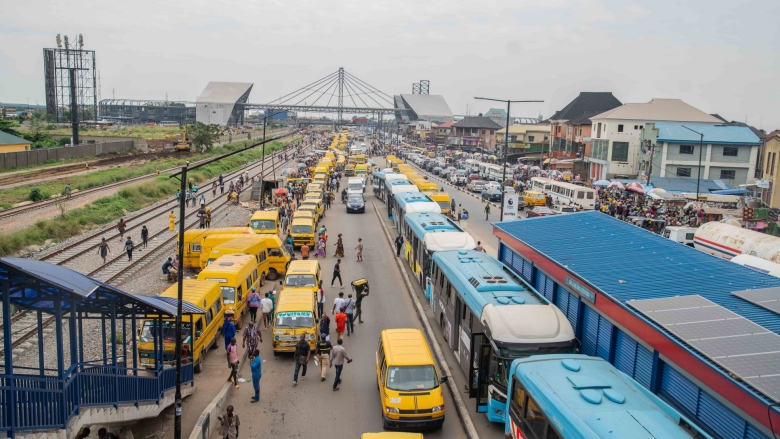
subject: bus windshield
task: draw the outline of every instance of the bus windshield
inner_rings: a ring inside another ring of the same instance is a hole
[[[292,233],[301,234],[312,234],[312,226],[308,225],[293,225],[292,228]]]
[[[276,229],[276,222],[273,220],[251,220],[251,228],[258,230],[271,230]]]
[[[150,321],[148,320],[144,322],[140,338],[140,342],[154,342],[154,338],[161,335],[164,343],[171,343],[175,342],[175,337],[176,331],[175,322],[171,321],[163,321],[161,326],[155,321]],[[188,344],[191,328],[191,322],[182,322],[182,327],[183,341]]]
[[[362,190],[363,185],[362,184],[361,182],[350,182],[348,185],[348,190]]]
[[[312,312],[281,312],[276,314],[276,328],[310,328],[314,326],[314,320]]]
[[[234,304],[235,302],[235,294],[236,290],[232,287],[222,286],[221,289],[224,302],[224,304]]]
[[[435,370],[432,365],[426,365],[424,366],[398,366],[390,367],[388,371],[387,382],[387,388],[392,390],[403,391],[431,390],[435,388],[439,385]]]
[[[311,287],[316,286],[315,275],[290,275],[286,277],[285,286],[300,287]]]
[[[500,356],[495,356],[496,363],[494,373],[491,374],[491,382],[499,387],[506,392],[510,368],[513,360],[528,357],[532,355],[545,355],[575,353],[574,345],[562,346],[538,347],[530,345],[526,348],[516,349],[500,348]]]
[[[451,207],[451,203],[447,201],[436,201],[436,202],[440,207],[442,209],[450,209]]]

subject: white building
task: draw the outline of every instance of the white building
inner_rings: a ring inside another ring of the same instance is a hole
[[[253,86],[252,83],[218,82],[209,82],[201,94],[196,100],[196,121],[206,124],[214,124],[222,126],[239,124],[243,123],[243,106],[236,104],[241,103],[246,103]]]
[[[705,125],[721,125],[722,121],[677,99],[654,99],[647,103],[629,103],[589,118],[592,122],[592,154],[590,161],[604,165],[600,178],[609,178],[617,175],[632,177],[637,176],[639,169],[639,158],[643,130],[645,125],[651,123],[676,122]]]

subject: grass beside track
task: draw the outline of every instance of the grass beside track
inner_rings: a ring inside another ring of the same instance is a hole
[[[178,180],[169,178],[166,174],[151,180],[120,189],[115,195],[100,198],[80,208],[67,211],[55,218],[36,222],[34,226],[8,233],[0,233],[0,256],[5,256],[19,251],[30,245],[42,245],[47,240],[60,241],[117,220],[126,214],[146,207],[175,194],[180,185]],[[230,172],[243,166],[245,160],[252,162],[262,158],[262,149],[255,148],[207,165],[188,173],[188,178],[197,183],[203,182],[220,174]],[[253,141],[245,142],[236,142],[214,150],[219,154],[242,148]],[[268,143],[265,150],[269,154],[299,139],[284,142],[276,141]]]
[[[32,189],[37,187],[41,192],[44,199],[48,199],[55,194],[63,194],[67,184],[71,184],[71,189],[84,190],[102,186],[113,183],[152,173],[156,171],[182,165],[188,160],[193,162],[220,155],[251,144],[258,140],[245,140],[231,143],[221,147],[217,147],[208,152],[188,157],[168,157],[154,159],[142,165],[134,166],[125,166],[92,172],[88,174],[69,177],[65,176],[60,180],[37,185],[22,186],[3,190],[0,194],[0,210],[6,209],[17,203],[26,201]]]

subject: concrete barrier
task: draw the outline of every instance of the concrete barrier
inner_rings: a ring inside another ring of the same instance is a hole
[[[115,153],[127,152],[136,149],[135,144],[133,140],[120,140],[103,143],[87,144],[71,147],[46,148],[6,153],[0,153],[0,169],[20,169],[25,167],[41,165],[49,161],[57,161]]]

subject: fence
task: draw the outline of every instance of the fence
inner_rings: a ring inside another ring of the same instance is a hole
[[[114,153],[131,151],[134,147],[134,142],[130,140],[106,143],[86,144],[72,147],[50,148],[32,149],[34,150],[5,153],[0,153],[0,168],[5,170],[32,166],[41,165],[48,161],[56,161]]]

